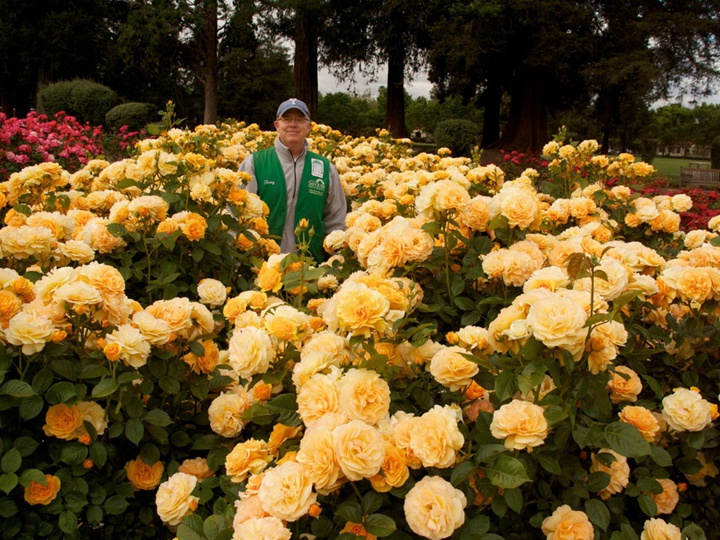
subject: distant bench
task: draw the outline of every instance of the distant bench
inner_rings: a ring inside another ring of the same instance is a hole
[[[698,188],[715,189],[720,188],[720,169],[710,169],[707,163],[690,163],[689,167],[680,169],[680,187],[685,188]]]

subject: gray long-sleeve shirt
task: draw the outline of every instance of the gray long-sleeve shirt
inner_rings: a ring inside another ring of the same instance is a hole
[[[307,148],[306,142],[300,157],[294,158],[290,149],[282,143],[279,137],[275,140],[274,147],[284,172],[287,195],[287,211],[282,240],[280,247],[282,253],[296,253],[296,248],[294,232],[295,226],[295,212],[297,200],[297,192],[302,178]],[[328,196],[324,212],[324,221],[327,234],[335,230],[345,230],[345,221],[347,209],[347,203],[338,172],[335,166],[331,162],[329,171],[330,181]],[[257,180],[255,176],[253,156],[249,155],[241,164],[238,170],[251,174],[254,179],[245,186],[249,192],[257,193]]]

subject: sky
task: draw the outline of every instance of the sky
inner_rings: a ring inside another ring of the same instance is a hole
[[[323,94],[338,92],[357,93],[359,96],[369,90],[372,97],[378,96],[380,86],[387,86],[387,67],[383,66],[377,73],[374,81],[364,77],[360,74],[356,74],[356,81],[355,85],[340,82],[324,67],[320,68],[318,74],[318,83],[319,91]],[[414,80],[405,82],[405,89],[413,98],[422,97],[429,98],[432,87],[432,84],[428,81],[426,73],[420,72],[414,78]]]

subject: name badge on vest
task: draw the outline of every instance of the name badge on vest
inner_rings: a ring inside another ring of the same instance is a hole
[[[320,159],[311,158],[311,175],[317,177],[322,178],[324,175],[324,164]]]

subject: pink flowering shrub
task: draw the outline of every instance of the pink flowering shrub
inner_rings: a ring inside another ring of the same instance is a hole
[[[68,171],[73,172],[81,168],[89,159],[104,153],[101,141],[102,128],[98,126],[82,125],[73,117],[59,111],[52,119],[33,111],[24,119],[9,117],[0,111],[0,177],[5,177],[28,166],[44,162],[56,162]]]

